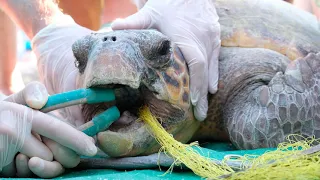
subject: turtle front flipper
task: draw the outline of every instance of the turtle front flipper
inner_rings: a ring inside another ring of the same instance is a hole
[[[289,64],[284,72],[277,72],[270,82],[260,86],[253,90],[246,96],[235,96],[228,104],[225,114],[226,126],[231,140],[238,148],[245,149],[272,147],[276,147],[278,143],[282,143],[289,134],[298,134],[309,137],[314,135],[318,139],[320,136],[320,76],[320,53],[316,54],[312,53],[305,57],[297,59]]]

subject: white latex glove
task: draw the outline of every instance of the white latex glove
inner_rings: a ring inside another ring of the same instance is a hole
[[[43,178],[50,178],[59,175],[64,172],[64,168],[71,168],[76,166],[80,161],[79,155],[93,156],[98,152],[92,138],[77,130],[71,126],[51,116],[36,110],[26,107],[25,104],[35,109],[39,109],[44,106],[48,98],[48,94],[44,86],[39,83],[30,83],[21,91],[8,97],[0,102],[0,177],[8,177],[17,175],[20,177],[28,177],[33,173]]]
[[[7,96],[2,93],[0,93],[0,101],[6,98]]]
[[[125,19],[116,20],[111,26],[113,30],[126,29],[143,29],[152,28],[158,30],[173,40],[180,48],[187,62],[189,68],[190,74],[191,102],[195,106],[194,113],[196,118],[201,121],[207,117],[208,103],[207,96],[209,91],[214,94],[217,90],[218,80],[218,57],[220,49],[220,25],[218,22],[218,17],[212,0],[137,0],[133,0],[138,8],[142,8],[137,13],[130,16]]]
[[[91,33],[92,31],[77,24],[74,21],[69,15],[62,15],[55,18],[55,21],[38,32],[32,40],[32,47],[38,61],[38,69],[41,80],[47,88],[49,94],[54,94],[73,90],[77,89],[76,78],[78,71],[74,63],[75,59],[72,50],[72,44],[78,39]],[[73,107],[64,108],[59,111],[63,119],[76,126],[76,127],[85,123],[84,122],[81,111],[80,106],[71,106]]]

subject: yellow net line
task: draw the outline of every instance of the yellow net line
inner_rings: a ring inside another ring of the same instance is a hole
[[[243,171],[235,172],[231,167],[227,165],[226,160],[221,161],[221,164],[216,164],[217,160],[202,156],[193,147],[198,147],[198,143],[192,143],[188,145],[178,142],[161,126],[156,117],[153,116],[147,107],[143,107],[140,111],[140,117],[148,126],[153,135],[158,142],[162,146],[160,150],[169,155],[174,159],[174,162],[167,172],[171,171],[175,164],[176,165],[182,163],[190,169],[197,175],[203,178],[216,179],[278,179],[320,179],[320,152],[306,155],[302,155],[301,152],[310,148],[315,143],[319,143],[319,140],[315,140],[314,138],[305,138],[294,135],[287,137],[288,141],[284,143],[279,144],[277,150],[267,152],[260,156],[250,155],[246,155],[241,158],[242,166],[245,170]],[[303,139],[299,141],[297,138]]]
[[[169,134],[165,130],[157,120],[151,113],[147,107],[144,107],[140,112],[140,118],[148,125],[156,139],[162,147],[163,152],[171,154],[169,155],[174,158],[176,162],[174,164],[181,162],[189,168],[196,174],[204,178],[210,178],[219,176],[228,173],[234,172],[229,166],[225,165],[219,165],[210,159],[206,157],[202,156],[195,150],[190,147],[198,145],[194,143],[187,145],[183,144],[177,141]]]
[[[291,135],[287,137],[288,142],[280,143],[276,150],[267,152],[260,156],[248,155],[244,155],[246,161],[250,161],[250,166],[245,171],[241,171],[233,174],[226,179],[235,179],[239,180],[244,179],[320,179],[320,151],[310,154],[303,154],[302,152],[311,148],[313,144],[319,144],[320,141],[315,139],[314,137],[304,138],[298,135]]]

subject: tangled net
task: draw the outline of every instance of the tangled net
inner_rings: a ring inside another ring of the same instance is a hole
[[[287,137],[287,142],[281,143],[278,146],[277,150],[267,152],[260,156],[248,155],[244,155],[243,161],[250,162],[250,167],[244,167],[245,170],[233,174],[225,179],[235,179],[239,180],[244,179],[306,179],[320,179],[320,151],[310,154],[304,154],[303,152],[311,148],[312,144],[319,144],[320,141],[315,139],[314,137],[304,138],[298,135],[291,135]]]
[[[197,143],[192,143],[188,145],[183,144],[177,141],[169,134],[165,130],[157,120],[151,113],[147,107],[144,107],[140,112],[140,117],[149,127],[155,138],[159,143],[162,147],[160,151],[162,151],[167,154],[169,154],[173,157],[175,161],[169,170],[171,170],[177,163],[182,163],[192,170],[196,174],[204,178],[216,177],[225,174],[235,172],[229,166],[225,165],[219,165],[210,159],[206,157],[202,156],[193,148],[190,146],[197,146]]]
[[[161,126],[156,117],[153,116],[147,107],[143,107],[140,111],[140,117],[147,125],[155,138],[162,147],[160,150],[169,155],[175,160],[167,172],[171,171],[175,165],[182,163],[190,169],[197,175],[203,178],[216,179],[235,179],[239,180],[243,179],[247,180],[248,179],[320,179],[320,151],[306,154],[304,151],[310,149],[313,144],[320,144],[320,140],[317,140],[313,137],[307,138],[297,135],[288,136],[287,141],[278,145],[277,149],[273,151],[269,151],[260,156],[254,155],[245,155],[238,159],[235,160],[241,163],[238,173],[225,163],[231,159],[224,159],[221,163],[217,164],[217,160],[207,157],[202,156],[194,149],[199,145],[196,143],[192,143],[188,145],[178,142]]]

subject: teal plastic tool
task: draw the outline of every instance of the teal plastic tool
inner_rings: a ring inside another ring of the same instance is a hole
[[[58,109],[75,105],[88,103],[86,104],[92,104],[106,102],[114,101],[115,99],[114,91],[110,89],[96,88],[90,88],[86,89],[80,89],[62,93],[49,96],[48,100],[46,104],[40,111],[45,113],[48,112]]]
[[[115,106],[113,106],[102,113],[96,116],[90,121],[80,126],[78,129],[79,130],[83,132],[89,136],[93,136],[97,134],[97,133],[107,129],[110,125],[120,117],[120,113],[117,107]]]
[[[80,89],[62,93],[49,96],[46,104],[40,111],[44,113],[63,108],[75,105],[82,104],[93,104],[114,101],[115,97],[114,91],[110,89],[96,88],[89,88],[87,89]],[[90,121],[83,125],[78,128],[81,131],[85,133],[89,136],[93,136],[102,131],[106,129],[115,121],[120,118],[120,112],[116,106],[114,106],[99,114]]]

